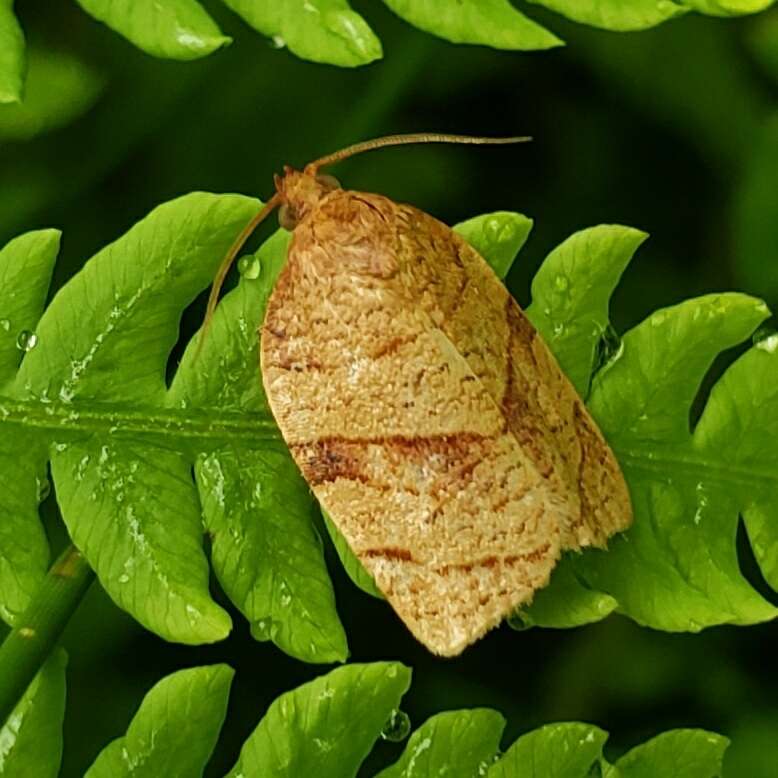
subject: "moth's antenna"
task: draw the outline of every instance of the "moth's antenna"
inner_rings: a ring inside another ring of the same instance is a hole
[[[504,145],[528,142],[533,138],[526,136],[504,137],[499,138],[433,133],[414,133],[406,134],[390,135],[357,143],[346,148],[328,155],[306,165],[306,172],[315,173],[319,168],[330,165],[367,151],[390,146],[429,143],[481,145]]]
[[[247,241],[259,225],[281,202],[280,195],[276,192],[262,208],[247,224],[236,238],[219,267],[213,281],[209,297],[204,320],[199,336],[195,359],[199,356],[205,341],[218,301],[225,278],[235,259]]]

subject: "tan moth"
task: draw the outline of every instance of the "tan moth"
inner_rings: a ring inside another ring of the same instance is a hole
[[[319,169],[368,149],[411,142],[508,143],[525,139],[490,139],[440,135],[410,135],[366,141],[275,178],[276,193],[238,237],[215,279],[207,314],[210,321],[225,274],[251,232],[279,205],[282,225],[294,231],[287,262],[271,293],[261,334],[261,372],[270,406],[290,451],[318,500],[407,627],[432,653],[455,656],[544,587],[563,550],[605,546],[609,536],[630,526],[632,515],[627,488],[612,451],[545,343],[484,259],[447,226],[412,206],[398,204],[383,196],[345,190]]]

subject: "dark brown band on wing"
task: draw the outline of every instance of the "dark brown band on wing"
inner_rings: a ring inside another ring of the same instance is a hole
[[[483,448],[495,439],[491,436],[467,432],[459,432],[454,434],[417,436],[400,435],[365,437],[329,436],[308,443],[294,444],[290,448],[305,477],[313,487],[342,478],[377,485],[376,481],[363,471],[366,451],[370,446],[379,446],[384,449],[396,452],[406,459],[424,460],[433,455],[441,455],[447,468],[456,470],[457,479],[466,478],[482,458]]]

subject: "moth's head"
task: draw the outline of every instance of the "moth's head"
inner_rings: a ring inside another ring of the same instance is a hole
[[[339,182],[332,176],[319,173],[308,168],[303,171],[298,171],[286,165],[283,176],[275,175],[275,186],[281,202],[279,210],[279,222],[283,228],[292,231],[305,218],[322,198],[331,192],[340,188]]]

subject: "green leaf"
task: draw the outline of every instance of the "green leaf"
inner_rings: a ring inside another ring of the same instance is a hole
[[[347,0],[231,0],[223,1],[261,34],[271,37],[277,47],[288,47],[290,51],[303,59],[345,67],[353,67],[370,63],[382,57],[381,43],[361,16],[351,9]]]
[[[162,637],[184,643],[212,642],[227,636],[230,617],[210,599],[201,514],[212,540],[213,567],[228,596],[249,619],[256,639],[271,640],[292,656],[314,662],[344,661],[349,653],[315,524],[316,506],[269,414],[257,362],[258,330],[274,280],[285,261],[288,235],[278,232],[250,261],[253,269],[219,307],[202,354],[190,343],[169,391],[165,385],[166,364],[182,310],[208,281],[236,234],[260,205],[245,197],[193,194],[162,206],[94,258],[59,293],[36,328],[37,313],[28,321],[37,339],[13,383],[0,398],[0,421],[10,433],[2,435],[12,481],[22,496],[12,504],[10,492],[0,497],[0,508],[13,518],[0,532],[0,574],[10,582],[3,592],[5,618],[22,609],[45,567],[47,553],[43,533],[34,513],[37,506],[36,472],[41,480],[49,455],[61,511],[71,535],[116,603]],[[15,330],[0,345],[13,370],[20,359]],[[25,279],[19,270],[3,289],[12,297]],[[39,281],[41,302],[49,275]],[[29,505],[25,514],[17,504],[23,497]],[[42,540],[36,547],[29,539],[34,532]],[[19,580],[27,586],[22,593],[13,589]],[[29,528],[24,536],[14,522]]]
[[[345,666],[281,696],[270,707],[267,713],[243,746],[238,762],[230,772],[227,778],[267,778],[297,778],[310,775],[325,778],[353,778],[410,684],[410,670],[400,664],[392,662]]]
[[[9,624],[24,611],[46,572],[49,559],[48,543],[38,517],[39,492],[46,478],[46,444],[32,435],[20,436],[0,434],[0,472],[4,473],[3,488],[0,492],[0,617]],[[11,241],[0,252],[0,387],[12,381],[23,354],[18,345],[19,336],[34,330],[43,308],[54,263],[58,252],[60,233],[55,230],[41,230],[23,235]]]
[[[531,604],[527,607],[519,609],[510,619],[509,624],[514,628],[528,628],[534,626],[553,628],[569,628],[592,623],[602,620],[617,608],[618,602],[614,597],[586,586],[577,575],[575,569],[575,558],[569,555],[562,558],[553,572],[548,586],[537,592]]]
[[[62,727],[65,709],[65,671],[68,656],[60,648],[49,658],[38,673],[4,725],[0,729],[0,778],[55,778],[59,773],[63,747]]]
[[[337,615],[332,587],[323,559],[321,544],[313,523],[315,504],[283,443],[277,443],[257,452],[248,448],[219,451],[200,460],[196,468],[207,525],[212,538],[214,568],[226,592],[251,622],[253,636],[259,640],[271,640],[290,655],[311,662],[328,663],[346,660],[348,653],[345,633]]]
[[[628,752],[616,762],[618,778],[654,778],[661,775],[677,775],[686,778],[719,778],[722,774],[724,754],[729,744],[728,738],[701,730],[674,730],[662,734]]]
[[[230,616],[211,600],[208,588],[208,564],[202,548],[202,535],[197,497],[191,478],[191,467],[177,451],[152,450],[145,443],[128,440],[102,442],[93,436],[88,441],[55,444],[51,464],[59,504],[73,542],[84,554],[106,590],[118,605],[128,611],[142,624],[166,639],[191,644],[214,642],[228,636],[231,626]]]
[[[578,723],[559,723],[545,726],[520,737],[488,772],[488,778],[590,778],[592,768],[600,763],[603,747],[608,737],[607,733],[591,725]]]
[[[656,313],[625,336],[616,354],[595,377],[589,407],[615,451],[629,484],[635,516],[633,528],[613,540],[607,552],[592,551],[565,559],[559,568],[572,567],[564,576],[553,576],[549,587],[538,597],[539,613],[535,618],[532,607],[523,615],[526,622],[565,626],[592,621],[591,591],[615,598],[619,610],[640,623],[661,629],[697,631],[705,626],[724,623],[752,623],[774,618],[777,611],[753,590],[740,573],[734,543],[738,514],[743,512],[757,557],[768,580],[778,584],[777,560],[770,550],[775,544],[775,522],[769,520],[772,509],[768,493],[775,488],[774,420],[778,415],[770,371],[777,369],[770,339],[758,345],[736,362],[714,388],[697,429],[689,434],[689,412],[703,377],[719,352],[743,342],[770,313],[762,301],[742,295],[728,294],[698,298]],[[538,285],[530,314],[551,310],[540,331],[564,331],[577,322],[577,311],[592,295],[606,298],[617,276],[607,281],[608,289],[592,289],[590,279],[606,261],[597,251],[582,257],[562,284],[573,299],[563,307],[554,307],[554,284]],[[591,349],[586,331],[574,330],[575,337],[557,355],[564,366],[567,353]],[[570,606],[577,579],[583,605],[579,614]],[[560,344],[551,337],[548,342],[555,351]]]
[[[773,5],[776,0],[684,0],[684,4],[702,13],[719,16],[734,16],[755,13],[766,9]]]
[[[365,65],[382,57],[381,43],[362,16],[353,10],[347,0],[223,0],[226,4],[259,32],[271,38],[275,48],[287,48],[302,59],[346,67]],[[151,55],[187,61],[205,56],[232,41],[224,35],[197,0],[76,0],[83,9]],[[558,37],[520,12],[507,0],[383,0],[387,6],[413,26],[454,43],[479,44],[506,50],[537,50],[562,45]],[[733,16],[767,9],[775,0],[633,0],[531,0],[576,21],[610,30],[638,30],[652,27],[692,9],[712,15]],[[23,76],[23,38],[11,10],[13,0],[0,0],[0,101],[19,101]]]
[[[25,140],[68,124],[90,109],[102,91],[103,80],[92,68],[68,54],[32,47],[29,53],[29,68],[24,103],[0,106],[0,140]]]
[[[153,56],[178,60],[193,60],[207,55],[231,42],[230,38],[223,35],[213,20],[196,0],[75,0],[86,12],[126,38],[140,49]]]
[[[0,104],[21,102],[24,89],[24,81],[26,69],[24,36],[13,10],[14,0],[0,0]]]
[[[628,752],[612,766],[603,759],[603,748],[608,737],[607,733],[594,726],[580,723],[550,724],[520,737],[497,763],[488,771],[488,778],[590,778],[595,775],[602,775],[606,778],[656,778],[662,776],[676,775],[685,778],[716,778],[721,775],[723,757],[728,745],[728,739],[700,730],[675,730],[660,735]]]
[[[669,0],[529,0],[559,13],[575,21],[609,30],[626,31],[647,29],[686,12],[689,9]]]
[[[593,725],[581,723],[551,724],[521,736],[503,756],[497,751],[506,720],[492,709],[450,711],[432,716],[412,735],[398,761],[374,778],[476,778],[594,778],[644,778],[677,775],[687,778],[717,778],[728,740],[701,730],[678,730],[665,733],[630,751],[613,767],[601,757],[607,734]],[[238,761],[225,778],[299,778],[304,775],[325,778],[354,778],[368,754],[398,713],[400,703],[410,684],[411,670],[396,662],[347,665],[277,697],[243,746]],[[201,775],[223,722],[233,670],[223,665],[179,671],[161,681],[146,695],[125,736],[108,745],[87,773],[85,778],[157,777],[193,778]],[[5,742],[0,734],[0,761]]]
[[[499,211],[472,218],[455,226],[454,231],[461,235],[481,256],[485,257],[499,278],[505,279],[518,253],[525,244],[533,225],[533,220],[519,213]]]
[[[12,381],[24,354],[18,343],[20,333],[34,330],[42,313],[55,261],[58,254],[61,234],[58,230],[50,229],[30,232],[11,240],[0,252],[0,386]]]
[[[487,709],[474,709],[442,713],[431,717],[412,735],[401,757],[395,764],[379,773],[375,778],[425,778],[429,776],[445,776],[449,778],[471,778],[478,775],[483,775],[497,753],[505,722],[504,718],[495,711]]]
[[[594,553],[582,558],[583,577],[591,584],[617,598],[620,609],[638,622],[663,629],[696,631],[705,626],[724,623],[752,623],[774,618],[777,610],[754,591],[740,573],[734,542],[739,512],[760,507],[770,510],[775,489],[777,452],[775,446],[778,395],[770,376],[778,365],[778,357],[766,344],[751,349],[732,366],[714,388],[697,428],[689,434],[689,411],[699,385],[718,352],[742,342],[770,312],[762,302],[737,293],[698,298],[656,313],[624,336],[622,355],[595,379],[590,404],[627,477],[635,513],[635,525],[605,553]],[[767,559],[755,546],[758,560],[764,565]]]
[[[317,506],[283,442],[252,441],[247,439],[198,456],[195,472],[207,529],[212,539],[212,564],[223,588],[252,624],[252,633],[258,640],[271,640],[292,656],[312,662],[344,661],[348,654],[346,637],[335,608],[334,594],[324,561],[320,539],[314,524]],[[257,363],[258,333],[276,277],[284,265],[290,235],[279,230],[254,256],[244,258],[250,266],[237,289],[222,299],[201,354],[196,354],[197,337],[193,340],[182,361],[168,396],[171,405],[208,413],[256,414],[266,418],[270,416]]]
[[[399,16],[419,29],[455,43],[481,44],[499,49],[518,50],[548,49],[562,43],[557,37],[518,11],[506,0],[462,0],[452,3],[447,0],[384,0],[385,4]]]
[[[554,353],[561,367],[581,395],[586,396],[599,342],[608,325],[609,300],[630,260],[647,235],[632,228],[615,225],[603,225],[575,233],[550,253],[532,281],[532,304],[527,310],[527,315]]]
[[[174,775],[178,778],[200,778],[214,748],[225,717],[230,686],[234,673],[228,666],[222,664],[183,670],[168,676],[153,687],[144,698],[125,735],[110,743],[100,754],[85,774],[85,778],[121,778],[125,776],[136,778],[155,778]]]
[[[199,506],[190,470],[197,453],[207,451],[224,432],[217,419],[204,413],[179,414],[169,408],[165,383],[166,360],[177,335],[180,313],[207,282],[235,235],[257,209],[257,202],[245,197],[193,194],[161,206],[112,245],[99,252],[55,297],[37,327],[38,344],[25,357],[16,381],[15,400],[5,418],[22,422],[22,429],[47,427],[59,504],[74,543],[81,549],[111,597],[143,624],[167,639],[193,643],[222,639],[230,629],[229,616],[210,599]],[[198,441],[193,450],[185,450],[193,438]],[[30,479],[20,473],[19,482]]]

